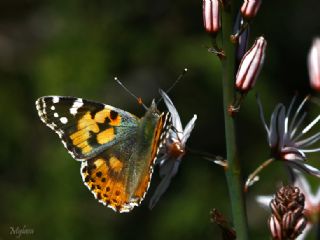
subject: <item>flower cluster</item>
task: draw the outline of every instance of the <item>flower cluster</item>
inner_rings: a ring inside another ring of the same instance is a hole
[[[301,234],[305,227],[307,222],[306,218],[303,212],[304,210],[304,203],[305,199],[304,194],[300,192],[299,188],[290,186],[286,186],[280,188],[277,192],[274,198],[270,202],[270,206],[272,214],[269,220],[269,226],[273,239],[277,240],[286,239],[295,239]]]
[[[294,172],[295,179],[293,185],[293,186],[298,188],[303,195],[304,193],[304,209],[303,214],[306,216],[307,222],[306,226],[302,233],[297,239],[297,240],[301,240],[305,239],[305,238],[310,230],[311,230],[313,225],[317,223],[317,217],[319,216],[320,212],[320,186],[315,194],[312,193],[310,184],[308,182],[302,174],[301,172],[295,171]],[[272,196],[258,196],[256,200],[260,203],[262,207],[267,208],[270,204],[272,200]]]
[[[272,113],[269,124],[266,122],[262,105],[259,98],[258,103],[261,119],[266,132],[271,154],[270,158],[259,166],[249,177],[245,185],[245,190],[259,179],[258,174],[264,168],[275,160],[283,162],[288,168],[290,172],[300,171],[320,178],[320,170],[312,166],[307,163],[309,153],[313,153],[320,152],[320,132],[314,129],[320,120],[320,115],[316,116],[313,120],[306,124],[304,122],[308,116],[305,106],[311,97],[307,96],[298,104],[296,95],[292,100],[288,107],[281,103],[276,105]],[[228,112],[232,118],[235,113],[239,111],[242,101],[249,91],[254,87],[264,63],[266,52],[267,42],[263,36],[257,38],[251,48],[247,50],[249,34],[249,27],[252,21],[256,16],[261,6],[262,0],[244,0],[234,25],[233,33],[230,37],[231,42],[236,46],[235,63],[236,74],[234,80],[234,99],[228,102]],[[274,200],[269,199],[268,205],[270,204],[272,211],[272,215],[269,221],[269,225],[273,239],[295,239],[301,233],[305,226],[307,230],[310,224],[309,215],[310,209],[319,215],[319,200],[314,208],[309,202],[311,197],[310,192],[304,190],[306,186],[298,186],[300,180],[304,178],[300,177],[295,181],[295,187],[290,186],[281,188],[277,193]],[[219,48],[216,39],[221,32],[221,23],[225,15],[219,12],[222,11],[229,12],[232,5],[229,0],[223,1],[203,0],[203,18],[205,31],[209,33],[212,38],[213,52],[217,54],[222,61],[227,58],[230,50],[228,49]],[[315,38],[308,56],[308,68],[311,87],[320,93],[320,38]]]

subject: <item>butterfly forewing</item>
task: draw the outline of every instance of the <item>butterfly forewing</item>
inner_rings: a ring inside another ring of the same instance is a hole
[[[80,160],[87,159],[93,157],[107,148],[115,144],[116,141],[120,141],[135,133],[139,119],[135,116],[129,113],[111,106],[79,98],[69,97],[48,96],[37,99],[36,106],[40,117],[43,122],[58,134],[62,141],[62,142],[69,152],[75,159]],[[124,127],[126,131],[122,131]]]

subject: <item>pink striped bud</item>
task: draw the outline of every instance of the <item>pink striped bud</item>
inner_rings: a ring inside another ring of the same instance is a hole
[[[248,50],[242,59],[240,63],[236,77],[236,81],[235,85],[237,90],[245,93],[254,87],[257,78],[263,65],[265,56],[265,51],[267,44],[266,40],[265,40],[262,36],[257,39],[256,40],[252,47]]]
[[[251,19],[255,17],[259,9],[261,4],[261,0],[244,0],[243,4],[242,5],[241,10],[242,16],[246,19]]]
[[[281,224],[278,219],[274,216],[272,215],[269,220],[268,223],[271,234],[273,239],[282,239],[282,229]]]
[[[308,65],[309,75],[311,87],[317,91],[320,91],[320,38],[317,38],[313,40],[313,43],[308,55]]]
[[[207,32],[211,34],[217,34],[220,30],[221,26],[220,13],[219,4],[219,0],[203,0],[203,17],[204,27],[206,31]]]

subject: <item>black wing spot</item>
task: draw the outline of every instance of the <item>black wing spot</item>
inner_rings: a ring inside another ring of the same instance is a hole
[[[82,170],[82,174],[83,173],[87,172],[88,168],[86,165]]]
[[[85,182],[89,182],[90,180],[90,176],[86,176],[84,180]]]
[[[100,201],[102,198],[100,191],[97,195],[97,197]]]
[[[113,110],[110,111],[110,116],[111,120],[115,120],[118,116],[118,112],[117,112]]]

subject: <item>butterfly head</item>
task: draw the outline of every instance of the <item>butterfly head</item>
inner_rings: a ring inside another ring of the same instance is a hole
[[[148,108],[146,113],[145,116],[147,118],[154,118],[158,119],[159,118],[161,114],[159,110],[157,109],[157,105],[154,99],[153,99],[151,104],[149,108]]]

